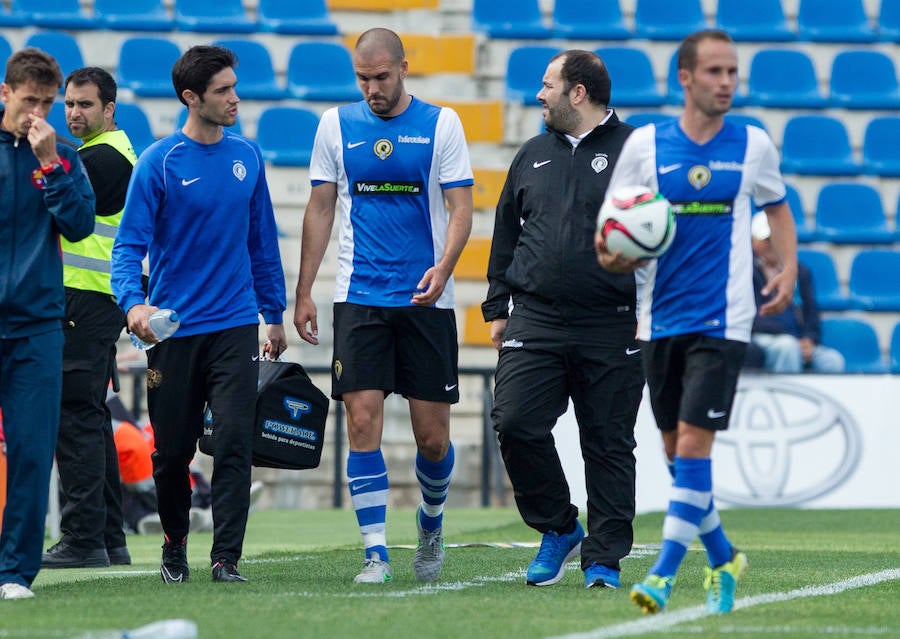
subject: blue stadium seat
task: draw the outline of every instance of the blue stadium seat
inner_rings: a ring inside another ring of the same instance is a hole
[[[864,12],[863,0],[799,0],[797,19],[798,35],[801,40],[817,42],[844,42],[853,43],[874,42],[878,35]]]
[[[27,18],[22,14],[13,14],[8,7],[4,5],[0,5],[0,27],[20,27],[26,24]]]
[[[815,299],[821,311],[841,311],[851,308],[850,298],[842,291],[837,275],[836,268],[833,258],[828,252],[811,249],[798,249],[798,261],[811,270]]]
[[[188,115],[188,111],[187,107],[183,107],[176,116],[175,125],[175,130],[178,130],[182,128],[187,120]],[[238,135],[243,135],[243,129],[240,115],[238,115],[235,124],[224,128]]]
[[[83,56],[79,45],[75,37],[68,33],[59,31],[40,31],[32,34],[25,40],[25,47],[35,47],[53,56],[59,65],[64,79],[72,71],[84,66]],[[63,86],[59,92],[63,92]]]
[[[651,61],[648,55],[642,49],[620,46],[594,49],[606,65],[614,88],[611,99],[612,104],[617,107],[634,106],[660,106],[665,103],[665,98],[658,88]]]
[[[900,117],[894,116],[873,117],[866,125],[862,150],[863,169],[867,173],[885,177],[900,177]]]
[[[80,140],[71,134],[67,127],[63,102],[58,101],[53,104],[47,117],[47,121],[55,130],[57,138],[64,139],[71,143],[76,147],[81,145]]]
[[[900,43],[900,0],[881,0],[878,18],[877,22],[878,36],[880,40],[889,42]]]
[[[300,3],[296,0],[259,0],[258,9],[258,18],[259,26],[262,31],[286,34],[325,35],[334,35],[338,33],[337,25],[332,21],[325,0],[304,0]]]
[[[744,0],[718,0],[717,13],[717,27],[729,33],[735,41],[766,42],[781,42],[796,40],[796,32],[790,28],[785,18],[781,0],[755,0],[751,2]]]
[[[635,37],[655,40],[680,40],[689,34],[700,29],[704,29],[708,26],[704,17],[700,0],[680,0],[676,2],[669,0],[636,0],[636,4],[634,17],[635,23]]]
[[[566,39],[611,40],[626,40],[632,37],[632,33],[624,21],[619,0],[555,0],[553,11],[553,25],[554,37]]]
[[[869,311],[900,311],[900,252],[891,250],[867,249],[856,253],[851,263],[848,285],[850,298],[856,307]]]
[[[256,30],[256,24],[250,20],[241,0],[174,0],[174,17],[177,28],[185,31],[223,33],[250,33]]]
[[[849,373],[885,373],[889,370],[883,359],[876,331],[870,322],[860,318],[844,317],[826,317],[821,320],[821,344],[837,349],[844,357],[846,362],[845,371]]]
[[[7,60],[12,53],[11,45],[9,43],[6,38],[0,35],[0,69],[5,70]]]
[[[335,42],[315,41],[298,42],[290,51],[287,70],[287,88],[290,95],[300,100],[345,102],[360,100],[361,96],[352,63],[351,54],[344,45]],[[315,60],[316,64],[310,65],[309,60]]]
[[[227,48],[237,55],[238,65],[236,70],[238,77],[237,93],[241,99],[280,100],[287,95],[286,89],[278,83],[269,51],[261,42],[249,39],[225,39],[214,41],[214,44]]]
[[[820,115],[800,115],[789,118],[785,126],[782,141],[782,171],[786,173],[812,175],[858,175],[861,171],[861,165],[855,160],[847,131],[842,121],[835,117]]]
[[[625,120],[629,124],[637,128],[649,124],[655,124],[670,120],[677,116],[659,111],[644,111],[642,112],[635,112],[629,115]]]
[[[472,31],[486,34],[490,38],[505,39],[545,39],[553,36],[553,31],[544,24],[538,0],[472,0]]]
[[[171,31],[174,27],[174,21],[166,9],[163,0],[129,0],[125,3],[121,0],[94,0],[94,6],[95,18],[103,28],[112,30],[127,31]]]
[[[748,99],[751,104],[773,108],[825,108],[827,101],[820,91],[815,66],[812,58],[802,51],[791,49],[760,49],[752,56],[748,80]]]
[[[894,327],[891,334],[890,353],[890,373],[900,373],[900,321]]]
[[[524,45],[512,49],[507,60],[507,66],[505,78],[505,97],[507,101],[531,105],[539,104],[536,95],[541,89],[543,75],[551,58],[563,50],[557,47],[538,45]]]
[[[798,242],[805,243],[814,242],[820,239],[815,229],[809,226],[806,214],[807,210],[797,189],[789,183],[786,183],[786,199],[791,209],[795,221],[797,238]]]
[[[171,71],[172,67],[181,54],[179,47],[171,40],[159,37],[129,37],[122,42],[117,70],[117,80],[119,87],[129,89],[139,96],[146,97],[174,97],[174,89],[172,84]]]
[[[139,155],[148,147],[156,141],[147,116],[143,109],[138,105],[133,103],[117,102],[114,119],[117,127],[125,132],[131,141],[135,153]]]
[[[824,185],[819,191],[816,208],[816,230],[821,240],[834,243],[889,244],[895,240],[895,234],[889,229],[881,197],[877,189],[871,185],[852,182],[832,182]]]
[[[11,17],[24,19],[24,25],[53,29],[64,29],[83,30],[92,29],[97,26],[93,18],[87,15],[82,9],[78,0],[11,0]]]
[[[309,166],[313,144],[319,120],[318,115],[310,110],[296,107],[269,107],[261,113],[258,121],[257,140],[265,160],[276,166]]]
[[[830,83],[830,97],[833,107],[852,109],[900,109],[900,90],[894,65],[892,59],[885,53],[870,49],[840,51],[833,59]]]

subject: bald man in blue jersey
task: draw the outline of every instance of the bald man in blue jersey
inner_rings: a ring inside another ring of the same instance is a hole
[[[219,582],[245,582],[238,570],[249,508],[252,446],[260,352],[258,328],[260,314],[267,325],[264,351],[276,358],[287,347],[282,318],[287,303],[275,221],[262,156],[257,144],[224,129],[234,124],[238,113],[236,58],[230,50],[215,46],[194,46],[184,53],[172,69],[175,93],[189,111],[184,128],[148,147],[135,166],[112,256],[112,288],[122,310],[126,312],[128,329],[145,342],[158,342],[147,318],[158,308],[172,308],[179,314],[181,325],[176,334],[148,351],[147,390],[148,409],[155,436],[153,463],[159,513],[165,535],[160,572],[164,583],[182,583],[190,578],[186,550],[191,500],[189,465],[202,432],[204,408],[207,403],[216,420],[211,488],[214,529],[211,552],[212,580]],[[141,264],[146,254],[149,258],[149,302],[141,286]]]
[[[310,169],[312,192],[305,212],[294,324],[303,340],[318,344],[317,313],[311,290],[330,237],[337,209],[340,213],[339,268],[334,296],[334,345],[331,395],[346,404],[350,449],[347,464],[349,487],[365,548],[364,568],[353,580],[358,583],[384,583],[392,578],[385,535],[388,476],[381,449],[384,397],[393,391],[408,398],[413,431],[418,449],[415,470],[423,495],[416,519],[420,542],[413,561],[417,580],[437,580],[444,560],[442,516],[455,456],[449,434],[450,404],[459,401],[456,324],[454,312],[452,272],[471,229],[473,177],[461,123],[453,110],[428,104],[408,94],[404,86],[408,65],[400,38],[390,30],[376,28],[361,34],[353,53],[353,65],[364,100],[327,111],[322,117],[315,140]]]
[[[670,250],[638,271],[640,300],[639,331],[651,403],[674,481],[664,525],[661,550],[646,579],[632,587],[630,597],[646,613],[655,613],[666,607],[678,568],[694,538],[699,536],[707,552],[709,565],[704,583],[709,613],[727,613],[733,608],[736,583],[747,569],[748,559],[726,537],[713,501],[711,454],[716,432],[727,429],[738,378],[756,312],[752,276],[751,223],[754,202],[763,206],[772,230],[772,243],[784,268],[767,283],[764,293],[773,297],[759,309],[763,315],[781,312],[792,299],[797,270],[796,233],[774,144],[762,128],[725,122],[738,83],[736,50],[728,34],[716,29],[693,33],[682,42],[678,52],[678,79],[685,92],[685,109],[679,120],[638,128],[626,141],[610,182],[609,191],[625,185],[645,185],[666,195],[677,213],[677,232]],[[612,270],[634,270],[640,263],[609,252],[599,235],[595,238],[600,264]]]

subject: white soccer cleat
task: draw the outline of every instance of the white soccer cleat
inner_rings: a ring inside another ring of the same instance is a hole
[[[33,598],[35,595],[30,589],[25,586],[14,582],[0,584],[0,599],[22,599]]]
[[[354,583],[371,583],[375,584],[384,583],[392,580],[390,564],[379,559],[377,554],[372,554],[369,559],[366,559],[362,570],[354,579]]]

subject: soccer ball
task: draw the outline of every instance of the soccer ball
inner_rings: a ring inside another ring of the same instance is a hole
[[[605,240],[608,249],[611,253],[620,252],[623,257],[645,259],[658,257],[668,249],[674,239],[676,223],[674,213],[668,200],[660,194],[645,186],[624,186],[608,194],[600,209],[597,222],[598,231]]]

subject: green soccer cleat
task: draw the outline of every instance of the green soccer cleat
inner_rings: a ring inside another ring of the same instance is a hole
[[[652,574],[647,576],[643,582],[634,585],[630,592],[630,598],[636,605],[640,607],[645,614],[653,614],[662,611],[665,607],[669,598],[674,581],[674,576],[662,577],[658,575]]]
[[[716,568],[706,568],[706,576],[704,580],[704,588],[707,592],[706,611],[713,614],[724,614],[729,612],[733,609],[736,586],[738,581],[746,573],[749,563],[745,554],[733,547],[731,560]]]

